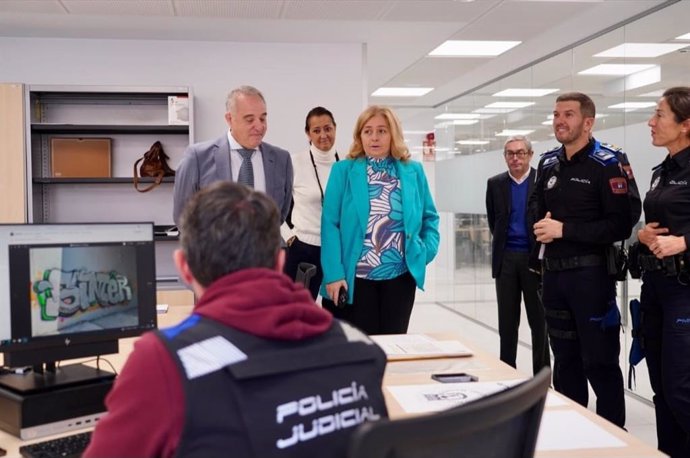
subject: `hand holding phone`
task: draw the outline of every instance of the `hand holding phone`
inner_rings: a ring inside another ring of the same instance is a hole
[[[338,300],[336,304],[337,308],[342,308],[346,306],[348,302],[348,295],[347,290],[345,286],[341,286],[339,290],[338,296]]]
[[[442,383],[455,383],[474,382],[478,382],[478,377],[467,373],[440,373],[436,374],[432,374],[431,377],[432,379]]]

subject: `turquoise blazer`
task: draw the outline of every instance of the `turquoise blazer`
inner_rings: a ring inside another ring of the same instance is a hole
[[[321,291],[322,297],[327,297],[325,285],[332,282],[345,279],[348,285],[349,303],[353,301],[356,266],[362,252],[370,211],[366,159],[361,157],[337,162],[332,167],[324,197],[321,231],[321,262],[324,275]],[[439,243],[439,219],[421,163],[409,160],[405,162],[395,160],[395,164],[401,185],[402,197],[403,220],[405,233],[405,259],[407,267],[419,288],[423,289],[425,278],[426,266],[437,255]]]

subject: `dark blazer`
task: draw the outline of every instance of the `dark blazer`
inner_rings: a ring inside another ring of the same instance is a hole
[[[217,181],[232,181],[230,150],[227,134],[214,140],[190,145],[185,152],[184,157],[176,172],[173,201],[173,221],[178,225],[180,215],[186,203],[195,192]],[[263,142],[259,145],[262,155],[266,186],[266,194],[274,200],[281,214],[281,224],[285,219],[289,211],[292,199],[293,173],[292,163],[288,151]]]
[[[511,179],[507,171],[487,179],[487,184],[486,201],[487,217],[489,226],[492,236],[492,277],[496,279],[500,272],[503,253],[507,237],[508,227],[510,222],[511,204],[512,201],[510,193],[511,187]],[[530,195],[533,191],[536,178],[536,169],[530,166],[530,173],[528,179],[528,200]],[[535,242],[535,237],[532,229],[528,227],[529,244],[530,251],[534,248]]]

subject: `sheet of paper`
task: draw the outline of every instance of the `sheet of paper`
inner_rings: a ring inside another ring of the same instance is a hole
[[[393,396],[404,411],[408,413],[422,413],[440,411],[469,402],[506,389],[523,381],[524,380],[507,380],[498,382],[439,383],[431,384],[390,386],[385,387]]]
[[[573,410],[545,410],[543,414],[536,449],[538,451],[569,450],[591,448],[605,448],[626,447],[625,443],[583,415]]]
[[[566,406],[567,402],[558,395],[557,395],[550,391],[551,392],[548,392],[545,404],[545,407],[557,407]]]
[[[462,356],[471,356],[472,352],[460,342],[456,340],[447,340],[449,341],[437,340],[429,336],[418,334],[399,334],[395,335],[374,335],[370,337],[384,350],[389,359],[416,357],[422,358],[427,357]]]

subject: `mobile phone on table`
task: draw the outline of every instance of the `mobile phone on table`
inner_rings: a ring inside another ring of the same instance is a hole
[[[464,373],[442,373],[432,374],[431,377],[432,379],[442,383],[453,383],[474,382],[478,382],[478,377],[474,375],[462,372]]]

